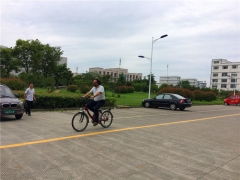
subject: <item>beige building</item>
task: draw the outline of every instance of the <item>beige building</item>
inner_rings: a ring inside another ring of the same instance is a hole
[[[225,59],[212,59],[211,69],[210,84],[210,88],[214,88],[226,90],[232,90],[237,89],[235,90],[240,90],[240,62],[232,62],[228,61]]]
[[[93,68],[89,68],[89,72],[95,72],[100,74],[101,75],[111,75],[113,83],[114,82],[116,82],[120,75],[120,74],[124,74],[123,75],[126,80],[127,81],[131,81],[139,79],[142,79],[142,73],[130,73],[129,74],[128,69],[118,68],[112,68],[104,69],[99,67],[95,67]]]

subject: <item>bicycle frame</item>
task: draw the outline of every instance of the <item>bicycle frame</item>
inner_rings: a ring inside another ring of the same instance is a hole
[[[93,121],[94,119],[93,120],[94,116],[90,114],[92,113],[89,112],[88,106],[87,108],[87,104],[85,104],[84,109],[83,111],[81,107],[80,109],[80,113],[81,111],[87,114]],[[99,109],[99,113],[100,113],[103,111]],[[101,121],[101,119],[98,120]],[[86,113],[86,112],[87,112],[88,113]]]

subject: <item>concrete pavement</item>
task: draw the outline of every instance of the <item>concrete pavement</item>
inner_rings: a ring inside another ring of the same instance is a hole
[[[173,111],[166,109],[148,109],[144,108],[116,109],[111,110],[114,116],[113,124],[109,128],[105,129],[99,125],[94,128],[91,123],[84,132],[76,133],[71,126],[71,120],[73,116],[77,111],[49,112],[33,112],[31,117],[25,116],[20,121],[9,117],[2,119],[0,126],[1,130],[1,144],[0,148],[1,156],[1,179],[52,179],[88,179],[92,180],[97,179],[182,179],[240,179],[240,107],[234,106],[219,106],[194,106],[184,111]]]

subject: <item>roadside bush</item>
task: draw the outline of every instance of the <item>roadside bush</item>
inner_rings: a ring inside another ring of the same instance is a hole
[[[89,99],[81,99],[80,100],[79,95],[75,94],[71,95],[66,95],[60,94],[62,95],[51,93],[52,94],[46,93],[36,93],[35,96],[37,100],[35,101],[34,102],[34,108],[39,109],[48,109],[67,108],[77,108],[82,107],[87,103]],[[115,107],[116,105],[116,99],[111,97],[107,97],[106,100],[104,107]],[[22,99],[24,98],[24,91],[14,91],[18,96],[21,100]]]
[[[25,84],[24,81],[20,80],[22,79],[16,78],[0,78],[0,82],[8,86],[10,89],[15,90],[23,90],[25,88]]]
[[[81,86],[80,89],[81,93],[84,93],[85,94],[90,91],[90,88],[87,86]]]
[[[202,101],[203,100],[204,92],[200,90],[194,90],[193,92],[195,96],[195,100],[200,101]]]
[[[204,92],[203,95],[203,100],[208,101],[209,101],[209,102],[217,99],[217,97],[215,93],[211,91],[207,91],[209,92]]]
[[[158,94],[167,93],[173,93],[178,94],[186,98],[188,98],[192,100],[196,98],[195,97],[194,95],[190,90],[182,88],[176,88],[166,87],[164,88],[163,88],[157,92],[157,96]]]
[[[115,92],[118,93],[128,93],[128,87],[126,86],[118,86],[115,88]]]
[[[77,88],[77,85],[68,85],[67,87],[67,91],[74,92],[76,92]]]
[[[132,86],[128,86],[127,89],[128,93],[134,93],[134,87]]]

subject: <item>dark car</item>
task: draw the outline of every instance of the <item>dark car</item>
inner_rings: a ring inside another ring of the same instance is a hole
[[[163,93],[165,94],[160,94],[155,97],[151,99],[147,99],[143,100],[142,105],[147,108],[152,107],[163,107],[170,108],[172,110],[176,110],[178,107],[180,110],[184,110],[184,109],[192,106],[191,100],[187,98],[185,98],[177,94],[167,93]]]
[[[19,100],[9,87],[5,86],[7,85],[0,84],[0,100],[1,116],[15,115],[16,119],[21,119],[23,115],[24,111],[24,109],[23,102]]]

